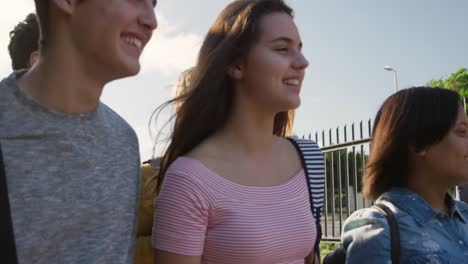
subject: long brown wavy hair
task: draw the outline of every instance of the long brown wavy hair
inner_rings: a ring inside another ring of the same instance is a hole
[[[177,104],[175,113],[171,119],[174,123],[171,140],[161,159],[160,169],[157,176],[159,193],[167,168],[179,157],[185,155],[206,139],[225,126],[232,112],[234,97],[233,82],[227,74],[229,67],[245,58],[250,49],[260,36],[260,19],[266,15],[273,13],[285,13],[293,17],[292,9],[281,0],[237,0],[228,5],[219,15],[207,34],[199,52],[196,65],[190,69],[189,82],[185,82],[186,87],[182,89],[183,93],[158,107],[153,114],[157,117],[163,108],[171,104]],[[273,134],[282,137],[289,136],[294,117],[294,110],[289,111],[277,113],[274,120]]]

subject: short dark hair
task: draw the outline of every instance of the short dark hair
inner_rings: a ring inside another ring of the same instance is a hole
[[[10,42],[8,46],[9,53],[11,58],[13,70],[16,70],[28,67],[29,60],[31,53],[38,50],[39,31],[37,17],[33,12],[27,15],[24,21],[19,22],[9,34],[10,38]]]
[[[39,48],[42,49],[46,45],[46,41],[48,36],[50,19],[49,16],[50,13],[49,0],[33,0],[35,1],[36,11],[40,32],[39,37],[40,37],[39,42]]]
[[[363,179],[363,193],[366,198],[373,200],[377,199],[381,194],[393,187],[406,187],[410,166],[410,149],[422,150],[439,142],[444,138],[456,122],[459,108],[462,104],[460,95],[453,91],[441,88],[414,87],[397,92],[385,100],[375,118],[369,159]]]

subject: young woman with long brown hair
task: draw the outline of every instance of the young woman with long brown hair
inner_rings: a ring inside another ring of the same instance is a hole
[[[294,110],[301,104],[299,95],[308,63],[301,51],[302,42],[290,8],[282,0],[241,0],[232,2],[223,10],[210,29],[202,45],[196,66],[189,71],[190,77],[183,94],[170,102],[177,104],[172,139],[162,158],[161,169],[158,178],[160,190],[156,205],[156,215],[153,228],[153,242],[156,263],[304,263],[305,258],[312,255],[317,229],[310,209],[308,189],[300,158],[294,146],[285,137],[289,135],[293,120]]]

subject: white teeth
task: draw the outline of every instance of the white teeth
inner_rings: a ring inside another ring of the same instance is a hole
[[[285,80],[284,83],[288,85],[298,85],[300,84],[300,80],[298,79],[287,79],[289,80]]]
[[[136,38],[132,37],[124,37],[124,40],[129,44],[134,46],[138,48],[141,48],[142,46],[142,41]]]

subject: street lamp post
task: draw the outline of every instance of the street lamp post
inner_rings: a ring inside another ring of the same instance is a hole
[[[394,74],[394,87],[396,93],[398,91],[397,76],[397,71],[393,68],[387,65],[385,67],[384,65],[384,70],[388,71],[392,71]]]

